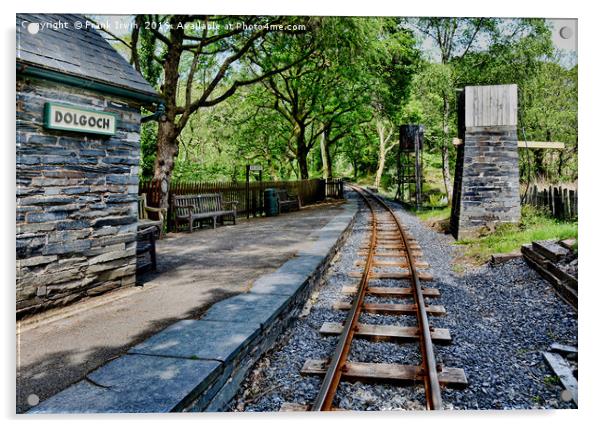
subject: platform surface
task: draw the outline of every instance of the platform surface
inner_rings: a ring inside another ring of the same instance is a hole
[[[319,259],[310,251],[325,235],[314,235],[345,211],[341,202],[305,208],[299,212],[241,222],[235,226],[226,226],[211,230],[172,234],[158,242],[158,273],[141,276],[145,286],[121,290],[76,304],[54,314],[48,319],[34,319],[18,324],[17,387],[17,412],[28,411],[27,397],[34,394],[43,401],[82,379],[106,362],[140,344],[132,353],[168,356],[174,348],[161,350],[161,345],[168,348],[173,329],[184,328],[190,334],[200,331],[207,331],[198,341],[215,345],[202,347],[190,343],[178,348],[175,357],[209,358],[217,361],[228,358],[240,344],[236,341],[229,346],[224,336],[250,339],[259,327],[273,317],[271,304],[282,305],[295,289],[297,282],[286,276],[286,284],[277,284],[267,279],[254,285],[255,281],[264,275],[298,270],[297,264],[285,264],[296,254],[305,254],[302,263],[312,267]],[[231,323],[246,319],[245,308],[252,309],[252,320],[246,328]],[[230,316],[228,308],[239,307],[239,312]],[[193,364],[185,370],[197,370],[200,366]],[[213,326],[213,330],[202,329],[202,325]],[[158,371],[161,364],[151,359]],[[154,335],[171,326],[163,335]],[[113,405],[108,399],[105,410]],[[157,402],[156,412],[164,404]],[[207,311],[207,319],[199,320]],[[241,297],[225,300],[242,293]],[[77,386],[89,392],[89,387]]]

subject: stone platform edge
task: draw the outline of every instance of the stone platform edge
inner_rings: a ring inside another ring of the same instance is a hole
[[[29,410],[29,414],[96,413],[148,413],[222,411],[234,397],[250,369],[264,353],[275,345],[289,326],[298,316],[315,287],[319,284],[332,259],[349,234],[359,211],[357,199],[348,199],[343,206],[343,211],[335,216],[323,227],[310,235],[314,242],[299,252],[275,271],[258,278],[247,293],[234,296],[216,303],[198,320],[183,320],[174,324],[132,348],[125,354],[107,363],[88,374],[86,378],[72,385]]]

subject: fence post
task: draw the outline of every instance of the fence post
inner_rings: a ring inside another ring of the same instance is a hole
[[[559,191],[560,195],[562,210],[562,218],[565,219],[569,216],[567,216],[566,197],[566,189],[559,187]]]
[[[323,179],[319,179],[318,184],[318,197],[320,201],[324,201],[326,198],[326,186],[327,180]]]
[[[575,190],[569,190],[569,198],[571,201],[571,218],[573,218],[573,219],[577,218],[578,209],[577,204],[577,191]]]

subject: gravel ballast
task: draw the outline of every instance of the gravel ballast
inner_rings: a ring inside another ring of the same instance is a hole
[[[559,398],[563,389],[540,355],[554,342],[577,346],[577,313],[555,294],[551,286],[519,258],[497,266],[486,265],[455,274],[452,268],[458,250],[451,236],[435,232],[396,204],[391,204],[412,235],[420,245],[424,254],[420,259],[430,264],[428,271],[435,279],[426,285],[440,289],[441,297],[431,300],[432,304],[443,305],[448,313],[442,317],[429,317],[432,327],[449,328],[453,341],[452,345],[434,345],[437,361],[448,367],[464,368],[470,386],[462,390],[442,389],[442,396],[445,409],[495,409],[574,408],[574,403]],[[369,211],[363,207],[347,240],[339,251],[325,275],[323,283],[310,298],[311,310],[296,321],[278,345],[270,351],[255,365],[229,409],[233,411],[279,411],[284,402],[311,405],[317,394],[322,380],[320,376],[302,376],[300,372],[307,359],[327,359],[336,346],[338,336],[323,336],[318,332],[324,322],[345,322],[346,311],[334,311],[331,304],[340,300],[351,301],[351,297],[341,294],[341,287],[357,284],[359,280],[348,276],[349,272],[361,269],[353,263],[359,259],[358,248],[368,235]],[[335,398],[335,406],[351,410],[424,410],[424,392],[422,387],[342,382]],[[418,343],[374,342],[355,338],[349,360],[366,362],[416,364],[421,360]],[[361,314],[361,323],[416,326],[416,317]],[[378,299],[378,301],[402,302],[395,299]],[[397,280],[395,286],[406,286]]]

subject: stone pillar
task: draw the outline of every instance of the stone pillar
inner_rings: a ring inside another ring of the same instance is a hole
[[[478,86],[468,86],[460,93],[458,103],[458,132],[463,144],[458,146],[451,221],[451,230],[456,239],[464,239],[474,237],[486,230],[492,230],[500,223],[517,223],[520,219],[520,204],[517,135],[517,85]]]

